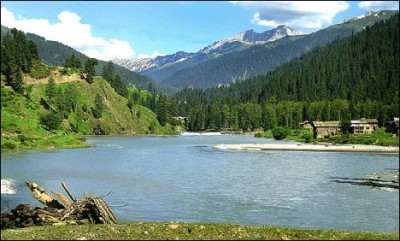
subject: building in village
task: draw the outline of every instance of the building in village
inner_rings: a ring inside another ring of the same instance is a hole
[[[399,117],[394,117],[393,120],[387,121],[385,124],[386,132],[390,132],[395,135],[399,136]]]
[[[309,129],[313,131],[313,137],[316,138],[322,138],[330,136],[340,135],[341,133],[340,121],[306,121],[299,124],[301,128]]]
[[[310,121],[305,121],[301,123],[299,123],[299,127],[305,129],[307,129],[313,131],[313,127]]]
[[[353,134],[370,134],[375,130],[378,128],[378,120],[376,119],[368,119],[362,118],[358,120],[351,120],[351,126]]]

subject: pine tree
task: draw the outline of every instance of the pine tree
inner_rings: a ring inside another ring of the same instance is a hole
[[[93,83],[95,74],[96,74],[95,68],[96,67],[94,66],[98,64],[98,60],[94,58],[88,58],[85,63],[84,72],[86,75],[85,79],[89,84]]]
[[[104,104],[102,98],[99,94],[96,94],[94,101],[94,108],[92,108],[93,114],[94,117],[98,119],[99,117],[100,119],[102,115],[105,107],[104,108]]]
[[[119,74],[117,74],[114,79],[112,83],[112,86],[118,94],[122,96],[127,98],[128,96],[128,91],[127,87],[125,83],[121,78]]]
[[[56,94],[56,89],[55,80],[51,76],[48,80],[48,82],[46,86],[45,91],[46,97],[47,97],[49,101],[54,102],[54,99],[57,93]]]
[[[24,92],[23,79],[23,75],[21,70],[18,70],[16,74],[16,76],[13,84],[12,87],[17,93],[23,94]]]
[[[102,73],[102,77],[112,86],[113,86],[114,76],[114,67],[112,62],[110,60],[103,68]]]
[[[78,93],[80,93],[76,90],[76,86],[72,84],[68,84],[64,92],[65,100],[66,111],[68,112],[72,112],[76,110],[77,106],[78,98]]]
[[[82,65],[80,60],[81,59],[77,58],[73,53],[70,58],[65,59],[64,66],[66,68],[77,69],[81,69],[82,67]]]

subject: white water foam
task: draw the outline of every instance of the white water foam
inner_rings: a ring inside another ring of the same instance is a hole
[[[1,194],[16,194],[15,185],[15,181],[12,179],[1,179]]]
[[[118,149],[122,149],[123,147],[123,146],[115,144],[106,144],[102,146],[117,148]]]
[[[181,135],[184,136],[207,136],[222,135],[222,133],[220,132],[182,132]]]
[[[392,192],[398,191],[398,189],[394,188],[383,187],[379,187],[374,189],[380,190]]]

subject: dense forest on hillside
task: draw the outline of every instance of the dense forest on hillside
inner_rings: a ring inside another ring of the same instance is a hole
[[[368,27],[363,31],[346,38],[338,38],[330,44],[324,47],[317,47],[308,53],[297,58],[281,66],[268,74],[255,77],[241,83],[234,83],[229,86],[216,87],[206,90],[186,89],[174,95],[180,103],[179,110],[181,115],[189,116],[189,129],[194,130],[217,129],[225,128],[250,130],[262,127],[266,130],[278,125],[296,129],[299,122],[307,120],[336,120],[366,118],[377,118],[381,126],[390,117],[399,116],[399,15],[397,14],[389,19]]]

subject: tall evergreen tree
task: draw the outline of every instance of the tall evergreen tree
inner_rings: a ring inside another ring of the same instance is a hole
[[[114,71],[114,67],[112,61],[109,61],[103,68],[102,73],[102,77],[113,86],[112,83],[114,79],[115,74]]]
[[[122,96],[127,98],[128,96],[128,91],[127,87],[125,83],[121,78],[119,74],[117,74],[114,78],[112,84],[112,86],[118,94]]]
[[[47,97],[49,101],[54,101],[55,96],[57,95],[55,81],[53,77],[50,77],[48,80],[48,82],[46,86],[45,91],[46,97]]]
[[[104,108],[104,104],[102,98],[99,94],[96,94],[94,101],[94,107],[92,108],[93,116],[94,117],[98,119],[99,118],[101,118],[105,107]]]
[[[98,63],[98,60],[94,58],[89,58],[85,61],[84,72],[86,74],[85,79],[89,84],[93,83],[94,79],[94,77],[96,74],[95,67]]]
[[[20,70],[18,70],[16,74],[15,80],[14,81],[12,85],[11,86],[14,90],[15,91],[18,93],[22,94],[24,93],[23,76],[22,71]]]

